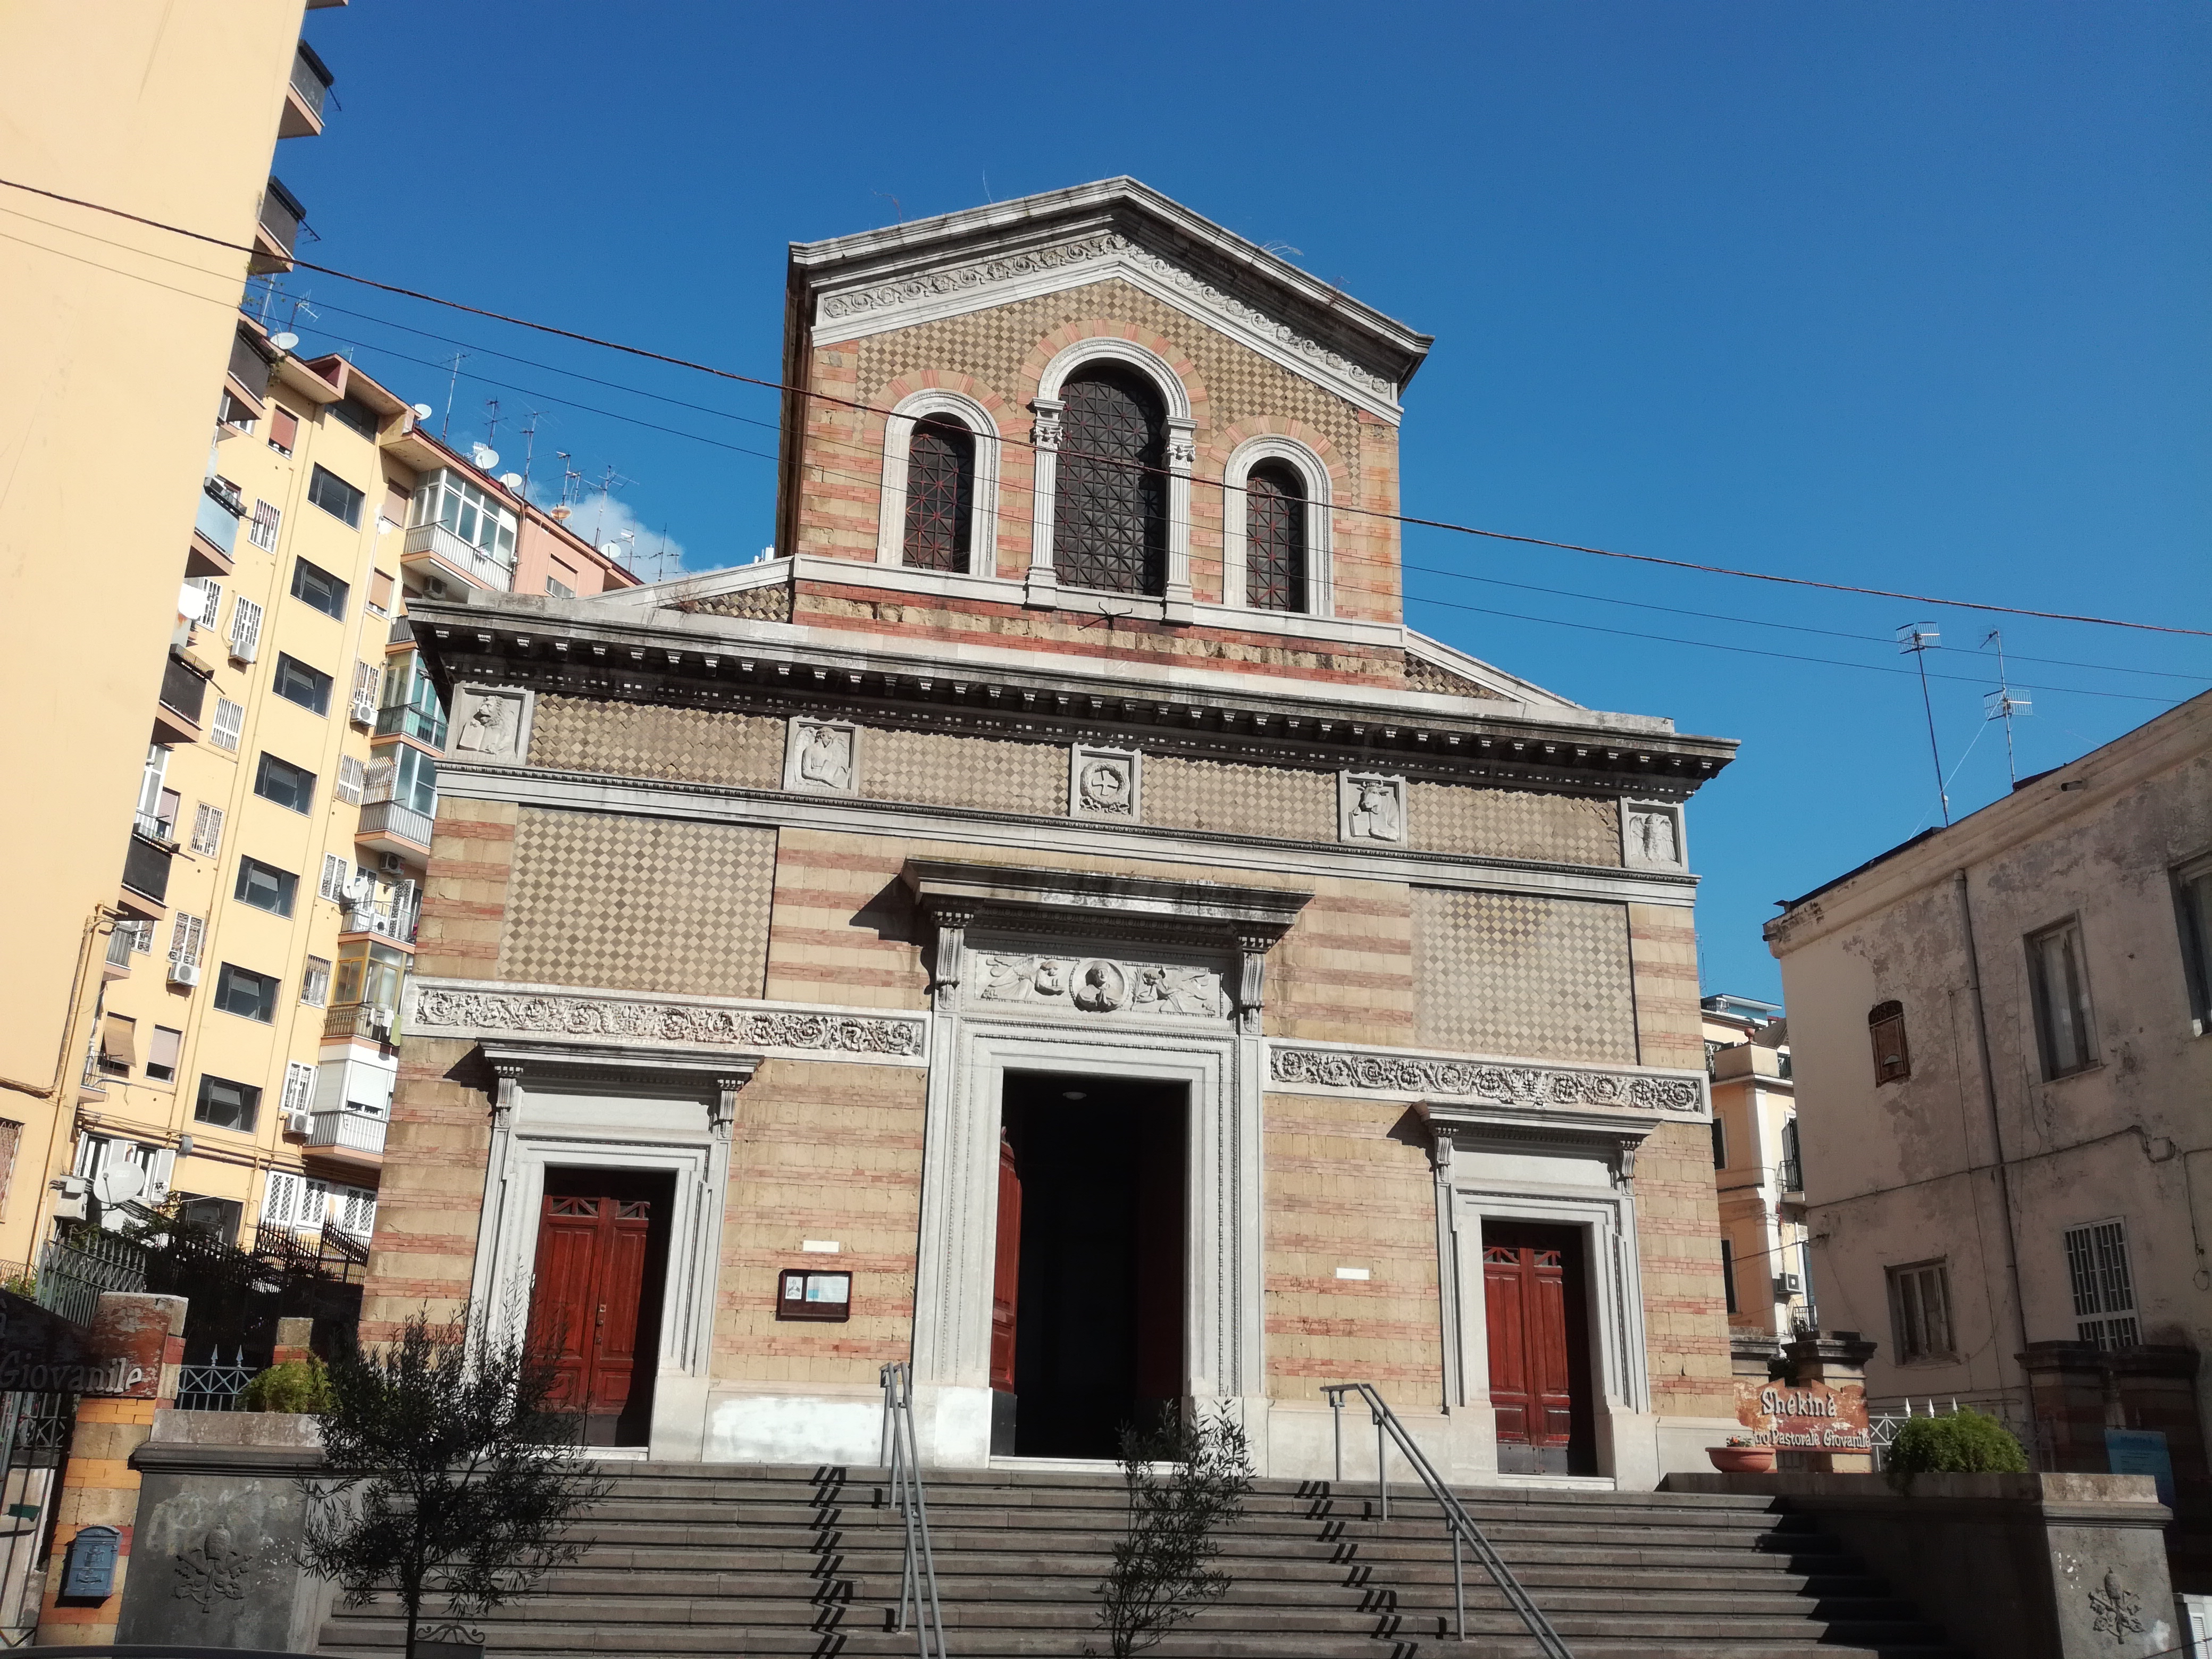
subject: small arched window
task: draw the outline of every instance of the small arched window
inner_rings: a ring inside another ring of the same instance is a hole
[[[1167,542],[1164,413],[1159,395],[1142,376],[1115,364],[1102,364],[1083,369],[1061,389],[1065,404],[1054,512],[1053,557],[1060,579],[1073,586],[1123,592],[1161,593],[1165,586]]]
[[[1294,468],[1282,461],[1266,461],[1252,468],[1245,484],[1246,593],[1248,604],[1255,608],[1300,612],[1308,609],[1307,503],[1304,483]]]
[[[908,447],[902,558],[906,566],[964,574],[969,568],[975,469],[975,437],[965,426],[948,418],[921,420],[913,428]]]

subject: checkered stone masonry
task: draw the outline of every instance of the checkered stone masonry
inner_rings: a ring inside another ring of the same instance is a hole
[[[1147,824],[1312,842],[1334,842],[1336,838],[1336,784],[1335,775],[1157,756],[1147,757],[1143,816]]]
[[[538,768],[772,789],[781,786],[786,726],[781,720],[714,710],[549,696],[539,698],[533,720],[529,761]]]
[[[1412,785],[1408,828],[1410,845],[1417,850],[1614,867],[1622,862],[1618,804],[1613,800],[1418,781]]]
[[[870,727],[860,739],[860,793],[872,799],[1058,817],[1066,815],[1067,750],[1061,745]]]
[[[1486,892],[1415,888],[1413,892],[1417,1046],[1427,1048],[1547,1059],[1637,1062],[1639,1059],[1626,908],[1617,904]]]
[[[517,824],[507,927],[499,953],[496,978],[511,982],[578,985],[620,990],[757,998],[762,996],[777,836],[765,829],[525,808]]]

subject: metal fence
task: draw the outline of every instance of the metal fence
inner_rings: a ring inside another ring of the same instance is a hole
[[[246,1363],[241,1347],[234,1352],[234,1360],[227,1364],[220,1360],[219,1351],[211,1350],[205,1362],[197,1364],[187,1362],[181,1367],[176,1410],[228,1412],[241,1409],[246,1386],[258,1369]]]
[[[102,1292],[144,1291],[147,1281],[147,1253],[143,1248],[113,1234],[82,1229],[48,1243],[41,1255],[34,1295],[40,1305],[80,1325],[90,1326]]]
[[[1869,1413],[1869,1429],[1875,1470],[1887,1469],[1888,1452],[1903,1425],[1915,1417],[1934,1418],[1955,1414],[1966,1408],[1996,1419],[2021,1442],[2033,1470],[2049,1473],[2056,1467],[2048,1427],[2019,1414],[2010,1401],[1962,1401],[1954,1397],[1941,1404],[1932,1397],[1918,1403],[1908,1398],[1902,1401],[1902,1411]]]

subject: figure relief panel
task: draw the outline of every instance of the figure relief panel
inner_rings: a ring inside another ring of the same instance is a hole
[[[532,693],[524,689],[463,684],[455,688],[449,726],[451,751],[459,759],[514,763],[528,751]]]
[[[1221,1020],[1231,1012],[1222,970],[1212,966],[985,946],[973,954],[968,1002],[978,1012],[1016,1006],[1084,1017],[1121,1015],[1192,1020]]]
[[[854,722],[794,716],[791,719],[782,787],[787,790],[810,793],[849,795],[857,793],[860,727]]]
[[[1347,772],[1339,775],[1339,837],[1346,842],[1401,847],[1407,842],[1407,783],[1404,777],[1376,774]]]
[[[1139,751],[1076,744],[1070,750],[1068,812],[1071,817],[1126,823],[1140,822],[1143,757]]]

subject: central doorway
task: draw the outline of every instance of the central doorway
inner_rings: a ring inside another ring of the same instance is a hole
[[[645,1445],[648,1440],[674,1194],[673,1173],[557,1167],[547,1168],[539,1217],[529,1327],[530,1346],[550,1359],[555,1373],[551,1404],[582,1414],[587,1445]]]
[[[1589,1474],[1596,1472],[1583,1233],[1573,1227],[1487,1219],[1482,1224],[1484,1291],[1492,1401],[1495,1414],[1498,1467],[1502,1473]]]
[[[991,1359],[994,1455],[1089,1459],[1117,1456],[1124,1425],[1150,1424],[1162,1405],[1184,1394],[1187,1086],[1089,1075],[1007,1072],[1003,1092]]]

